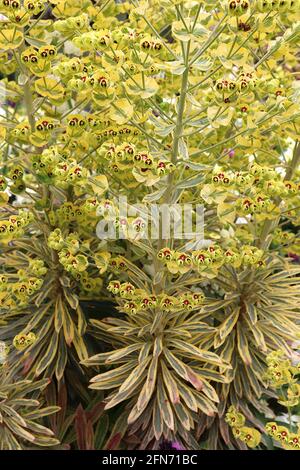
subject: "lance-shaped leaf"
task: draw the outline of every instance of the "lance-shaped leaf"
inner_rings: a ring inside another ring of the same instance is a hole
[[[118,350],[115,352],[110,354],[110,356],[106,359],[105,363],[109,364],[115,362],[124,357],[129,355],[134,352],[140,350],[143,345],[143,343],[137,343],[133,344]]]
[[[63,325],[63,321],[64,311],[65,307],[61,296],[58,296],[56,301],[54,313],[54,324],[56,332],[59,333],[59,332]]]
[[[153,429],[156,440],[159,440],[162,434],[163,430],[163,419],[160,410],[158,402],[158,400],[156,397],[155,403],[153,407],[153,419],[152,423],[153,425]]]
[[[148,356],[149,355],[152,348],[152,342],[146,342],[141,348],[139,355],[138,360],[139,363],[143,363],[144,361]]]
[[[33,442],[35,439],[35,435],[26,430],[21,427],[15,419],[6,417],[5,422],[6,426],[16,435],[28,441]]]
[[[179,421],[184,428],[188,431],[193,427],[193,419],[192,419],[190,414],[186,407],[180,402],[174,405],[174,409]]]
[[[162,335],[158,335],[155,339],[153,349],[153,356],[156,356],[159,357],[163,350],[163,340]]]
[[[162,376],[164,384],[169,396],[171,403],[176,403],[180,401],[179,392],[176,381],[163,360],[160,363],[162,371]]]
[[[242,359],[246,365],[250,365],[252,361],[251,356],[249,351],[249,347],[248,340],[246,335],[245,330],[242,325],[239,322],[237,325],[237,344],[239,353]]]
[[[148,372],[146,381],[138,398],[137,405],[138,410],[144,410],[148,403],[149,402],[154,390],[156,383],[157,372],[158,362],[158,357],[154,356],[152,359],[148,369]]]
[[[249,303],[245,303],[246,310],[249,316],[249,318],[252,324],[256,324],[257,320],[257,310],[253,304]]]
[[[32,420],[39,419],[45,416],[48,416],[52,414],[57,413],[60,409],[60,407],[58,406],[48,406],[44,408],[40,408],[36,410],[28,412],[24,412],[23,415],[26,419]],[[13,402],[12,400],[11,403]]]
[[[174,430],[174,417],[171,405],[169,401],[165,390],[163,384],[161,377],[159,375],[157,385],[157,400],[162,419],[166,424],[168,428]]]
[[[74,337],[74,323],[70,314],[68,308],[64,308],[63,312],[63,316],[62,319],[64,336],[67,343],[69,347],[73,341]]]
[[[198,348],[195,346],[188,343],[186,343],[180,340],[175,340],[177,341],[170,340],[170,344],[171,342],[176,348],[178,350],[187,354],[196,359],[213,364],[224,367],[228,367],[217,354]]]
[[[215,413],[217,413],[217,409],[215,405],[206,397],[202,394],[198,393],[195,394],[199,409],[204,413],[209,416],[214,416]]]
[[[67,350],[63,334],[61,333],[60,332],[58,355],[55,368],[55,373],[58,380],[61,380],[62,376],[63,376],[66,364],[67,364],[68,356]]]
[[[260,321],[255,324],[251,323],[250,319],[245,318],[246,323],[248,324],[250,333],[252,334],[257,345],[259,349],[263,351],[267,351],[267,348],[263,332],[260,326]]]
[[[145,343],[134,343],[134,344],[118,349],[114,352],[110,352],[97,354],[84,361],[83,360],[83,364],[89,366],[102,364],[106,363],[107,364],[111,364],[118,363],[128,356],[137,351],[140,351],[144,344]]]
[[[186,380],[192,384],[197,390],[201,390],[203,384],[202,383],[200,376],[194,372],[193,371],[190,367],[185,364],[175,356],[172,352],[167,349],[164,349],[164,355],[166,359],[172,368],[178,375]]]
[[[53,333],[47,349],[45,353],[39,363],[37,364],[35,372],[37,376],[39,375],[51,364],[55,357],[57,353],[58,343],[58,334],[54,331]]]
[[[230,314],[218,328],[217,332],[220,339],[220,341],[216,339],[217,343],[215,346],[218,346],[222,344],[227,336],[229,335],[235,326],[237,321],[238,321],[240,310],[241,309],[237,308]]]
[[[178,390],[183,402],[193,411],[197,412],[198,408],[198,404],[194,394],[193,391],[180,380],[176,379]]]
[[[125,400],[132,396],[134,394],[138,392],[140,384],[142,383],[147,375],[147,370],[145,370],[151,359],[151,357],[147,357],[144,362],[140,364],[134,369],[123,383],[116,394],[109,400],[104,409],[108,409]]]
[[[107,372],[102,373],[97,375],[92,378],[90,382],[97,385],[93,388],[101,389],[104,385],[103,389],[113,388],[120,385],[124,382],[125,378],[128,377],[128,372],[134,368],[136,361],[130,361],[117,368],[115,368]],[[117,385],[114,383],[117,382]]]
[[[80,361],[85,361],[88,357],[88,353],[85,342],[82,337],[78,334],[76,329],[74,327],[74,332],[73,345],[77,353],[78,357]]]

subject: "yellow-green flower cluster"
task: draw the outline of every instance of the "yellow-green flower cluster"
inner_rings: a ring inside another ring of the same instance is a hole
[[[272,438],[280,443],[284,449],[289,450],[300,450],[300,429],[297,434],[292,432],[285,426],[279,425],[275,422],[268,422],[265,427],[267,434],[271,436]]]
[[[245,418],[243,414],[238,412],[234,406],[231,406],[228,410],[225,417],[225,421],[228,423],[232,430],[233,434],[235,438],[240,440],[245,443],[248,447],[253,448],[257,447],[260,443],[261,439],[261,435],[259,431],[252,427],[245,426]]]
[[[176,312],[193,310],[200,308],[204,301],[204,295],[202,291],[198,290],[194,292],[189,291],[177,296],[173,296],[162,293],[158,295],[147,292],[142,289],[138,289],[130,283],[127,282],[123,283],[117,280],[113,280],[108,284],[107,289],[115,295],[119,296],[122,307],[128,314],[135,314],[144,312],[148,310],[154,310],[157,308],[162,311],[167,312]]]
[[[0,236],[1,242],[7,243],[16,238],[19,238],[24,233],[24,229],[33,221],[33,217],[32,213],[20,210],[19,210],[18,214],[11,216],[7,219],[0,220]]]
[[[291,362],[291,360],[286,357],[283,351],[274,351],[266,357],[268,367],[266,375],[270,386],[280,390],[282,394],[278,402],[282,405],[288,407],[292,407],[298,405],[300,401],[300,385],[297,381],[297,377],[300,373],[300,365],[295,366]],[[284,385],[286,390],[283,389]]]
[[[162,261],[170,273],[175,274],[183,274],[191,270],[197,270],[201,275],[209,277],[215,276],[223,265],[228,265],[236,267],[247,266],[256,266],[257,268],[265,266],[265,255],[264,251],[254,246],[246,245],[242,246],[240,250],[236,249],[224,249],[217,245],[212,245],[205,249],[193,251],[190,254],[170,249],[166,247],[160,250],[157,255],[158,259]]]
[[[13,340],[13,344],[15,348],[21,351],[32,345],[36,340],[36,337],[34,333],[32,332],[28,332],[30,333],[21,333],[15,336]]]
[[[38,291],[39,291],[43,283],[43,278],[33,277],[24,270],[19,270],[16,275],[12,275],[11,283],[9,275],[1,275],[0,298],[0,304],[1,308],[6,309],[11,309],[17,306],[24,307],[28,304],[32,295]],[[15,277],[18,279],[17,282],[13,282]]]

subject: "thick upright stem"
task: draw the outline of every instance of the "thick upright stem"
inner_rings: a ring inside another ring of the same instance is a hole
[[[33,110],[33,102],[32,95],[30,87],[30,81],[29,78],[23,86],[24,96],[24,101],[26,109],[26,111],[28,119],[31,129],[32,133],[35,129],[35,122]]]
[[[184,54],[184,59],[186,67],[182,77],[180,91],[180,95],[178,104],[178,108],[176,123],[174,131],[173,139],[172,154],[171,161],[175,166],[178,158],[179,148],[179,142],[181,137],[182,137],[184,125],[184,113],[188,86],[189,66],[188,68],[190,45],[190,41],[186,44],[186,49],[182,42],[182,51],[186,50]],[[169,204],[172,202],[173,192],[173,187],[174,175],[170,174],[168,178],[168,186],[163,198],[163,204]],[[167,244],[168,241],[163,239],[162,236],[161,225],[160,228],[160,233],[157,248],[158,252],[162,248],[164,243]],[[160,292],[163,290],[164,284],[163,280],[159,280],[155,286],[156,292]],[[161,263],[157,260],[155,260],[154,263],[155,274],[159,273],[162,268]]]
[[[188,60],[190,45],[189,41],[187,45],[186,56],[186,61],[185,59],[186,66],[185,70],[182,76],[181,88],[180,93],[180,97],[178,105],[178,111],[175,129],[174,130],[174,136],[172,152],[172,163],[176,165],[178,155],[179,145],[179,140],[182,135],[183,131],[183,118],[187,92],[188,86],[188,77],[189,73]]]

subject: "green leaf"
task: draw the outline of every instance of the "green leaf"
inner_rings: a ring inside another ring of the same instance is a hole
[[[153,419],[152,423],[153,425],[153,429],[156,440],[159,440],[163,432],[163,419],[161,414],[160,409],[158,402],[158,399],[156,399],[155,402],[153,409]]]
[[[133,95],[139,96],[143,99],[146,99],[156,94],[158,90],[159,86],[155,79],[146,75],[142,73],[139,73],[134,75],[126,81],[125,86],[126,90],[128,94]]]
[[[40,361],[36,367],[36,371],[35,372],[36,376],[40,375],[52,362],[54,359],[57,353],[58,343],[58,334],[54,331],[51,338],[47,349],[45,353]]]
[[[66,364],[67,364],[68,356],[67,350],[64,338],[64,334],[60,333],[59,344],[58,355],[55,368],[55,374],[58,381],[62,379],[64,372]]]
[[[151,350],[152,346],[152,342],[146,342],[142,347],[139,354],[138,361],[140,363],[142,363],[148,356]]]
[[[109,355],[105,361],[106,364],[116,363],[119,359],[122,359],[136,351],[141,350],[142,347],[144,343],[135,343],[133,344],[117,350]]]
[[[192,390],[181,381],[177,378],[177,384],[179,393],[183,400],[185,404],[189,408],[193,411],[197,412],[198,408],[197,399],[196,401],[195,395],[194,395]]]
[[[18,424],[23,427],[27,427],[26,422],[22,416],[15,410],[10,406],[5,405],[5,403],[1,403],[1,413],[9,416],[15,419]]]
[[[200,174],[197,175],[197,176],[180,181],[182,182],[177,183],[176,188],[181,189],[185,189],[194,187],[199,185],[204,179],[204,175]]]
[[[39,419],[43,418],[43,417],[51,415],[56,413],[60,411],[61,407],[57,406],[52,405],[54,406],[49,406],[32,411],[28,412],[24,412],[23,414],[26,419],[32,420]]]
[[[67,345],[68,344],[69,347],[73,341],[74,337],[74,324],[70,314],[67,308],[63,308],[63,316],[62,318],[64,335]]]
[[[65,287],[63,287],[64,296],[66,299],[71,308],[75,310],[78,308],[79,304],[79,300],[76,294],[75,294],[69,289]]]
[[[61,296],[58,296],[55,307],[54,314],[54,326],[57,333],[59,333],[59,332],[63,325],[64,308],[65,308],[63,303],[62,300]]]
[[[131,397],[135,393],[137,392],[138,388],[145,378],[148,372],[145,370],[151,359],[150,357],[145,359],[144,363],[139,364],[131,373],[128,377],[123,383],[116,394],[109,400],[104,409],[108,409],[113,407],[117,404]]]
[[[201,349],[200,349],[193,345],[186,342],[184,342],[180,340],[175,340],[177,341],[170,340],[170,344],[171,343],[179,350],[190,355],[194,358],[206,362],[220,366],[226,366],[222,360],[217,354]]]
[[[254,324],[257,322],[257,311],[254,305],[250,303],[245,303],[246,310],[249,316],[251,323]]]
[[[58,439],[51,437],[45,436],[47,437],[41,436],[35,437],[34,444],[40,446],[45,447],[49,447],[58,445],[60,443]]]
[[[184,406],[181,402],[174,405],[174,409],[179,421],[184,428],[188,431],[190,431],[190,430],[193,425],[193,419],[192,419],[190,414],[185,406]]]
[[[11,418],[7,417],[6,416],[5,423],[12,432],[16,435],[28,441],[32,442],[35,440],[35,436],[31,433],[21,427],[16,420],[10,417]]]
[[[161,335],[157,335],[155,339],[153,349],[153,356],[158,357],[162,353],[163,349],[163,336]]]
[[[239,322],[237,325],[237,344],[239,353],[244,363],[248,366],[252,363],[252,359],[249,350],[248,340],[245,331],[243,327]]]
[[[156,382],[158,363],[158,356],[154,356],[151,362],[149,367],[146,381],[139,395],[137,402],[137,409],[142,412],[145,409],[151,398],[155,388]]]
[[[74,329],[74,332],[73,345],[76,350],[78,357],[80,361],[84,361],[87,360],[88,356],[88,352],[86,346],[86,345],[81,336],[78,334],[76,329]]]
[[[203,385],[202,392],[212,401],[219,403],[219,398],[215,390],[210,384],[209,382],[202,377]]]
[[[144,195],[143,202],[148,203],[154,202],[159,200],[163,195],[166,192],[167,188],[168,187],[164,187],[156,191],[145,196]]]
[[[29,431],[33,431],[36,434],[43,434],[46,436],[53,436],[54,434],[52,430],[42,425],[30,420],[27,420],[26,425],[27,423],[27,428]]]
[[[179,157],[184,161],[188,161],[189,157],[189,153],[187,145],[183,138],[180,138],[178,143],[178,147]]]
[[[106,413],[104,415],[100,417],[97,424],[94,437],[95,446],[95,450],[102,450],[103,448],[103,444],[109,428],[109,419]]]
[[[164,354],[167,360],[173,369],[178,375],[186,380],[192,384],[197,390],[201,390],[202,386],[202,382],[198,374],[197,374],[189,367],[181,361],[173,354],[167,349],[164,349]]]
[[[265,340],[264,335],[260,328],[260,323],[251,326],[251,332],[254,337],[255,341],[257,345],[262,351],[266,352],[267,350],[267,348]]]
[[[111,388],[115,388],[116,386],[120,386],[128,375],[128,372],[131,371],[136,363],[136,361],[130,361],[117,368],[115,368],[107,372],[102,373],[95,376],[89,382],[97,384],[97,389],[101,389],[103,384],[105,389]],[[117,382],[117,385],[114,383]]]
[[[161,377],[159,375],[157,386],[157,400],[160,412],[162,419],[166,424],[168,428],[174,430],[174,417],[171,405],[168,399],[167,395],[165,391]]]
[[[195,395],[199,409],[205,414],[209,416],[214,416],[215,413],[217,413],[217,409],[215,405],[207,398],[202,394],[198,393],[195,394]]]
[[[238,320],[240,312],[240,308],[236,308],[224,321],[218,328],[217,333],[220,339],[216,338],[215,347],[219,346],[224,342],[226,338],[231,332],[235,326]]]
[[[78,306],[76,311],[78,318],[78,332],[79,336],[85,335],[84,334],[86,330],[87,324],[87,323],[84,312],[80,306]]]
[[[176,403],[180,401],[179,392],[176,382],[176,380],[174,379],[172,374],[167,367],[164,361],[161,361],[160,363],[162,371],[162,377],[164,384],[169,396],[171,403]]]

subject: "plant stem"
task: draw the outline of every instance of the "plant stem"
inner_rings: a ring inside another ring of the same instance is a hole
[[[184,54],[185,70],[182,76],[179,101],[178,103],[176,123],[173,136],[173,143],[171,157],[171,161],[175,166],[178,158],[179,146],[180,137],[182,137],[184,125],[184,113],[186,98],[188,87],[189,66],[190,40],[186,46],[182,43],[182,50]],[[163,198],[163,203],[168,204],[172,202],[173,190],[174,185],[173,180],[174,175],[170,174],[168,178],[168,187]],[[163,279],[159,279],[154,286],[155,291],[158,293],[163,290],[165,282],[165,274]],[[164,243],[168,245],[168,240],[163,240],[162,235],[161,224],[159,224],[160,230],[159,238],[157,246],[157,252],[162,248]],[[155,274],[158,274],[162,268],[161,262],[155,258],[154,263]],[[172,244],[170,240],[170,245]]]
[[[29,123],[31,128],[31,131],[34,132],[35,128],[35,121],[33,111],[33,104],[32,95],[30,87],[30,81],[29,78],[23,86],[24,96],[24,101],[28,118]]]
[[[175,129],[174,130],[174,137],[172,151],[172,163],[176,165],[178,154],[179,144],[179,140],[182,135],[183,129],[183,117],[185,105],[187,91],[188,85],[188,79],[189,69],[187,63],[186,68],[182,76],[179,104],[178,105],[178,112]],[[190,42],[189,41],[187,47],[186,55],[188,58],[190,46]]]

